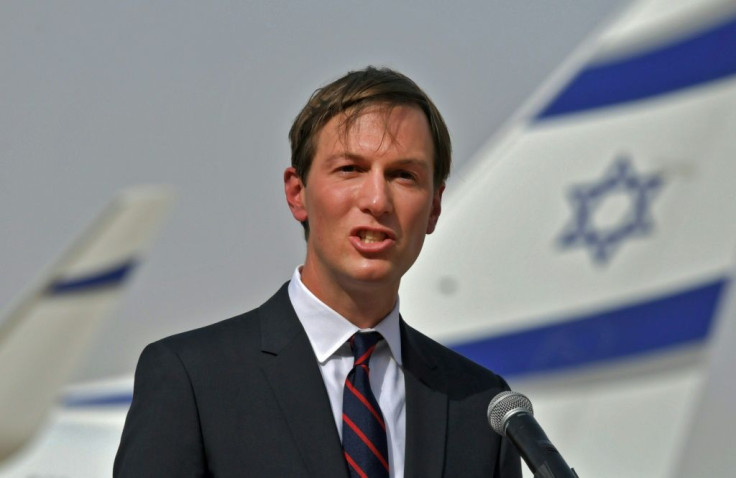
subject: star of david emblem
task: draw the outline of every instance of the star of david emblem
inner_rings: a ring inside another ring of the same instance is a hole
[[[629,157],[619,156],[599,180],[588,184],[572,186],[567,194],[572,210],[572,217],[557,240],[561,248],[583,247],[587,249],[593,261],[599,264],[606,264],[625,239],[647,236],[654,226],[650,208],[654,198],[664,184],[661,174],[637,174]]]

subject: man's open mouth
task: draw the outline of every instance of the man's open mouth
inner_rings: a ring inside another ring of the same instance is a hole
[[[378,231],[368,231],[364,230],[357,233],[362,242],[369,243],[376,243],[381,242],[387,238],[387,236],[385,233]]]

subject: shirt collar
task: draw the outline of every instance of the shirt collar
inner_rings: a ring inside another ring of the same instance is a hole
[[[399,301],[398,296],[395,305],[391,312],[372,329],[360,329],[321,301],[302,283],[300,274],[301,266],[295,269],[288,288],[289,297],[299,319],[307,334],[318,361],[323,364],[357,331],[379,331],[386,342],[393,357],[397,364],[402,365],[399,319]]]

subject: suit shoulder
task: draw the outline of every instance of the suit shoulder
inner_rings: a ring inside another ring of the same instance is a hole
[[[470,386],[478,391],[491,389],[508,390],[509,386],[503,377],[452,350],[409,326],[404,324],[408,341],[413,342],[417,349],[421,351],[428,363],[433,364],[441,369],[450,384],[466,386]]]
[[[262,318],[288,314],[292,309],[289,301],[287,289],[288,281],[275,294],[259,307],[239,315],[206,326],[172,335],[155,342],[147,347],[173,352],[182,359],[187,359],[193,363],[225,359],[244,358],[261,350],[263,322]]]
[[[156,341],[153,345],[160,345],[177,351],[192,350],[197,350],[220,347],[235,342],[245,345],[259,338],[259,325],[257,308],[248,312],[211,324],[198,328],[175,334]]]

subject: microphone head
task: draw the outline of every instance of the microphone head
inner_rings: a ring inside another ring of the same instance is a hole
[[[524,395],[520,393],[512,391],[505,391],[496,395],[489,404],[487,411],[488,422],[493,430],[500,435],[505,436],[507,422],[510,417],[518,413],[523,412],[527,413],[533,416],[533,408],[530,400]]]

